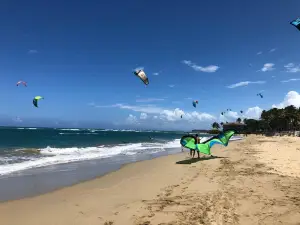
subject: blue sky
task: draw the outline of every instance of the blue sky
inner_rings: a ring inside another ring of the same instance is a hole
[[[299,16],[300,1],[240,1],[236,0],[228,1],[217,0],[205,1],[164,1],[74,1],[39,1],[7,1],[0,9],[1,32],[0,43],[1,102],[0,121],[2,125],[34,126],[105,127],[167,129],[207,128],[213,121],[233,121],[239,116],[236,112],[244,110],[247,117],[259,117],[261,109],[270,109],[274,104],[280,107],[290,104],[300,106],[299,92],[300,64],[298,43],[300,38],[300,32],[288,23]],[[151,83],[147,87],[131,72],[136,67],[143,67]],[[46,98],[40,101],[40,108],[33,108],[32,100],[37,94]],[[226,118],[220,118],[220,112],[230,107],[234,112],[228,114]],[[15,86],[17,80],[25,80],[28,84],[28,88]],[[199,104],[196,109],[192,107],[192,100],[198,100]],[[256,94],[263,90],[264,98],[260,99]]]

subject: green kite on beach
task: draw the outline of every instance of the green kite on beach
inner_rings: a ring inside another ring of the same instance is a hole
[[[210,155],[211,154],[210,150],[213,145],[216,144],[220,144],[226,146],[228,145],[230,138],[234,135],[235,131],[230,130],[228,131],[222,132],[219,134],[199,144],[194,144],[196,143],[196,139],[194,136],[190,135],[186,135],[181,138],[180,143],[183,147],[193,150],[196,150],[204,154]]]

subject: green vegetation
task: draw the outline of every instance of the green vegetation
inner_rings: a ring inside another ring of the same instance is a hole
[[[274,108],[267,110],[262,110],[261,118],[257,120],[255,119],[248,119],[246,118],[242,121],[241,117],[236,120],[236,123],[241,123],[243,122],[246,126],[244,132],[249,133],[259,133],[282,132],[289,132],[293,131],[300,130],[300,108],[296,108],[295,106],[289,106],[282,109]],[[214,122],[212,125],[212,129],[207,133],[214,134],[219,132],[220,127],[222,127],[225,123],[221,122],[221,123]]]
[[[212,124],[212,128],[215,129],[220,129],[220,127],[219,123],[215,122]]]
[[[283,109],[273,108],[267,111],[265,110],[262,112],[260,120],[248,119],[244,119],[244,122],[247,126],[247,131],[252,132],[271,132],[292,131],[299,130],[300,128],[300,108],[296,108],[295,106],[289,106]]]

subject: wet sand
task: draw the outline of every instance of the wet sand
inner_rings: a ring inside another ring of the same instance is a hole
[[[300,144],[300,139],[287,137],[268,138],[256,136],[249,136],[244,140],[230,143],[228,147],[213,147],[213,154],[219,157],[203,158],[199,160],[189,160],[187,152],[163,157],[127,165],[116,171],[99,178],[55,191],[50,193],[31,198],[1,203],[0,208],[1,224],[10,225],[75,225],[79,224],[90,225],[98,224],[113,225],[166,225],[233,224],[273,224],[300,224],[300,158],[298,157]]]

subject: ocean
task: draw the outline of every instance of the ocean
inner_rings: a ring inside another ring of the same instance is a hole
[[[65,186],[69,186],[83,181],[92,179],[118,169],[125,164],[180,152],[181,148],[179,140],[186,132],[162,131],[109,130],[107,129],[73,129],[51,128],[33,128],[11,127],[9,128],[0,128],[0,201],[11,200],[46,193]],[[199,135],[203,137],[201,141],[212,135]]]
[[[29,169],[79,161],[113,157],[117,155],[149,154],[162,151],[173,148],[180,147],[179,140],[184,133],[183,132],[151,131],[117,130],[93,129],[74,129],[30,128],[0,128],[0,176]]]

